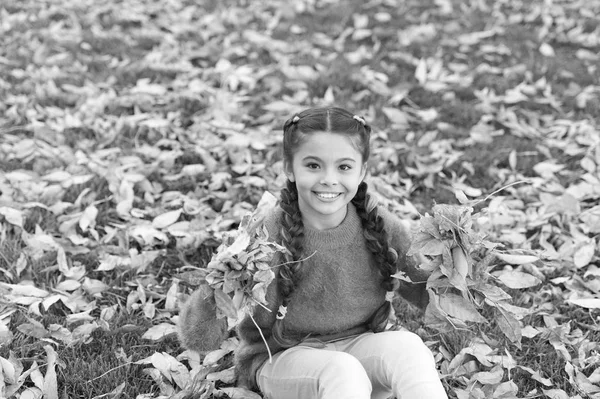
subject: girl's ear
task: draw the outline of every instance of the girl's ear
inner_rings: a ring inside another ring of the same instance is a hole
[[[283,163],[283,168],[284,172],[287,177],[291,182],[295,182],[295,177],[294,177],[292,165],[288,161],[284,160]]]
[[[367,171],[367,164],[368,163],[364,162],[361,168],[361,173],[360,177],[361,183],[365,179]]]

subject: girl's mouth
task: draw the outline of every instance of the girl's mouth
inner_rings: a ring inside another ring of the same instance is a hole
[[[326,200],[331,200],[336,198],[342,195],[342,193],[338,193],[318,192],[314,192],[314,193],[318,198]]]

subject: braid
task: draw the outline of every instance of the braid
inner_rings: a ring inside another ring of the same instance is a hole
[[[389,246],[387,233],[384,227],[384,221],[377,211],[377,206],[372,202],[372,198],[367,192],[368,185],[363,181],[359,186],[358,190],[352,201],[356,208],[357,212],[361,219],[367,247],[374,256],[378,270],[383,279],[383,286],[387,292],[397,290],[399,283],[392,276],[396,271],[396,263],[399,256],[394,249]],[[392,308],[390,301],[386,301],[374,314],[371,319],[369,327],[375,331],[380,331],[384,328]]]
[[[283,319],[292,294],[297,286],[300,278],[300,272],[301,262],[299,261],[303,248],[304,227],[298,203],[298,192],[295,184],[288,179],[287,187],[281,190],[281,197],[280,206],[283,210],[280,234],[282,243],[291,253],[285,255],[285,264],[279,267],[278,271],[279,275],[278,289],[282,300],[281,306],[284,308],[284,313],[278,316],[273,327],[273,336],[277,343],[284,347],[291,347],[298,342],[284,337]]]

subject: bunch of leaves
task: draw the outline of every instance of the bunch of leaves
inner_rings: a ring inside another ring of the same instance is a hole
[[[206,281],[213,291],[218,310],[218,317],[227,317],[230,330],[247,314],[251,315],[256,305],[267,306],[266,294],[269,284],[274,280],[275,276],[271,262],[276,252],[285,253],[288,249],[270,240],[266,226],[262,223],[267,213],[275,204],[276,200],[274,196],[267,191],[263,195],[256,209],[244,216],[237,230],[225,233],[223,241],[207,266]]]
[[[426,260],[420,267],[431,272],[427,285],[430,301],[426,311],[426,322],[431,326],[441,331],[448,331],[454,328],[469,329],[469,323],[480,323],[487,324],[488,320],[480,313],[484,308],[491,307],[493,316],[499,328],[510,341],[519,346],[521,339],[521,328],[518,321],[520,308],[510,304],[511,296],[496,284],[496,280],[488,271],[491,260],[496,257],[495,250],[497,244],[484,239],[483,235],[475,231],[473,226],[480,214],[474,214],[471,206],[439,204],[432,207],[433,216],[427,214],[420,219],[408,255],[422,254]],[[513,262],[529,262],[539,259],[532,255],[512,255]],[[480,253],[488,253],[483,258],[479,258]],[[509,255],[499,255],[505,258],[510,259]]]

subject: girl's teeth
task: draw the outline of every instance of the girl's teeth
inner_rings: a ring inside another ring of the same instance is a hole
[[[335,194],[329,194],[317,193],[317,196],[322,197],[320,198],[331,199],[336,197],[340,194],[339,193]]]

